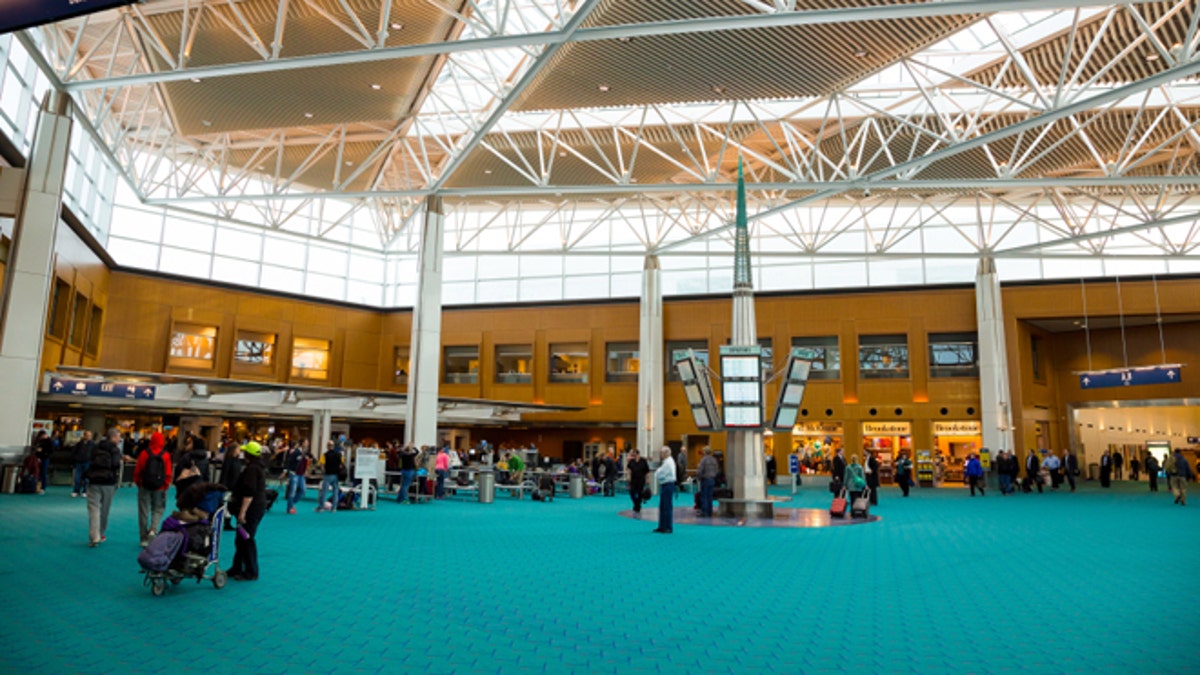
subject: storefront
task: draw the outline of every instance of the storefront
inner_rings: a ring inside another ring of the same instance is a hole
[[[890,484],[893,479],[895,462],[899,452],[904,449],[912,458],[912,423],[907,421],[896,421],[892,422],[862,422],[863,450],[870,449],[874,451],[880,464],[880,484]]]
[[[844,427],[842,422],[801,422],[794,426],[792,432],[792,452],[799,456],[802,468],[807,473],[828,471],[828,463],[839,448],[843,447],[844,439]]]
[[[980,452],[982,448],[982,426],[979,420],[963,420],[961,421],[933,421],[933,432],[934,454],[942,461],[942,480],[949,483],[963,483],[963,463],[970,454]]]

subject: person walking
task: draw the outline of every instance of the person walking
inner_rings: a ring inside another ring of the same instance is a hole
[[[401,486],[397,496],[397,501],[401,503],[409,503],[409,498],[408,491],[413,482],[417,472],[417,458],[419,453],[413,445],[409,444],[404,446],[399,453],[399,460],[402,479]]]
[[[1171,463],[1173,470],[1170,474],[1170,489],[1175,496],[1174,503],[1186,506],[1186,492],[1187,484],[1195,475],[1189,463],[1179,448],[1175,448],[1173,457],[1166,460]]]
[[[1139,481],[1141,466],[1136,454],[1131,457],[1129,461],[1130,475],[1130,479],[1134,481]]]
[[[660,533],[673,533],[673,503],[677,477],[677,471],[674,460],[672,459],[670,447],[664,446],[660,451],[661,464],[655,472],[655,479],[659,488],[659,519],[658,526],[653,532]]]
[[[138,487],[138,503],[140,543],[143,549],[156,534],[165,509],[167,491],[171,483],[172,471],[170,454],[164,450],[165,440],[161,432],[156,431],[150,436],[148,448],[138,456],[134,472],[134,482]]]
[[[702,457],[697,469],[697,478],[699,482],[700,512],[701,517],[713,517],[713,496],[716,479],[719,469],[717,461],[712,455],[712,447],[704,446]]]
[[[34,455],[36,458],[38,470],[37,475],[38,484],[37,489],[37,494],[44,494],[49,485],[50,461],[55,448],[53,439],[43,430],[38,433],[34,445]]]
[[[630,498],[633,504],[633,511],[640,514],[646,486],[646,479],[650,471],[649,465],[646,459],[642,457],[639,450],[635,448],[630,453],[628,461]]]
[[[1110,450],[1104,450],[1100,459],[1099,479],[1101,487],[1106,488],[1110,487],[1113,465]]]
[[[73,457],[74,464],[72,497],[87,496],[88,482],[88,467],[93,453],[96,447],[91,430],[85,430],[80,441],[74,446]]]
[[[1062,480],[1061,469],[1061,463],[1057,455],[1050,451],[1042,450],[1046,455],[1041,467],[1050,474],[1052,490],[1057,490],[1061,484]]]
[[[1062,469],[1070,486],[1070,492],[1076,492],[1076,477],[1079,473],[1079,469],[1077,459],[1074,453],[1068,448],[1063,450],[1062,465]]]
[[[308,465],[308,460],[305,443],[296,443],[288,451],[284,459],[282,478],[287,481],[286,486],[287,514],[293,515],[297,513],[295,506],[305,489],[305,476]]]
[[[1113,478],[1116,480],[1123,480],[1123,475],[1124,459],[1119,450],[1114,452],[1112,456]]]
[[[450,459],[448,453],[447,448],[441,447],[437,455],[435,464],[436,482],[435,498],[440,499],[444,498],[444,483],[449,474],[450,464]]]
[[[852,455],[844,471],[844,485],[849,494],[849,504],[853,504],[855,500],[861,497],[863,492],[868,486],[863,466],[859,462],[858,455]]]
[[[109,514],[119,480],[122,463],[122,452],[120,448],[121,435],[119,429],[113,428],[108,433],[107,438],[94,445],[88,464],[88,481],[87,502],[89,521],[89,545],[94,548],[105,541]]]
[[[840,447],[836,449],[836,453],[832,459],[830,490],[835,495],[839,493],[844,485],[844,477],[846,466],[846,462],[844,456],[844,449]]]
[[[981,496],[985,496],[985,489],[983,481],[983,471],[982,464],[978,456],[972,453],[968,457],[966,464],[965,471],[970,488],[970,496],[974,497],[976,488],[978,488]]]
[[[231,497],[245,463],[243,452],[236,443],[227,448],[224,459],[223,458],[220,484],[226,488],[226,493]],[[236,517],[237,507],[230,501],[228,512],[231,518],[225,522],[224,529],[230,531],[235,531],[232,517]]]
[[[997,455],[994,466],[998,477],[999,487],[1002,496],[1006,496],[1009,492],[1011,487],[1011,476],[1009,472],[1009,467],[1010,455],[1002,449]]]
[[[336,511],[340,500],[339,476],[343,468],[343,459],[340,445],[331,442],[322,459],[323,468],[323,476],[318,496],[318,503],[316,511]],[[330,499],[326,500],[327,490],[329,491]]]
[[[901,450],[898,457],[896,465],[896,479],[902,491],[904,497],[908,497],[910,489],[912,486],[912,474],[913,464],[911,460],[908,456],[908,450]]]
[[[1145,461],[1145,470],[1147,474],[1149,485],[1149,492],[1158,492],[1158,481],[1160,466],[1157,460],[1152,453],[1147,453]]]
[[[688,471],[687,467],[688,463],[687,453],[687,449],[681,449],[675,454],[676,468],[676,495],[687,485],[688,477]]]
[[[266,473],[261,458],[262,448],[257,442],[251,441],[240,447],[246,458],[246,464],[235,487],[232,502],[237,510],[237,534],[235,538],[235,553],[231,568],[226,573],[229,578],[239,581],[253,581],[259,578],[259,569],[257,553],[257,534],[261,520],[265,512],[266,496]]]
[[[1040,463],[1038,462],[1037,457],[1033,449],[1029,449],[1025,462],[1026,473],[1025,482],[1025,492],[1032,492],[1032,484],[1036,484],[1038,493],[1043,493],[1043,484],[1039,472]]]
[[[880,464],[877,458],[875,451],[871,449],[866,449],[864,468],[867,486],[870,490],[869,501],[871,505],[878,505],[879,479],[879,470]]]
[[[612,452],[608,452],[603,461],[604,469],[603,496],[615,496],[615,488],[618,474],[616,461]]]

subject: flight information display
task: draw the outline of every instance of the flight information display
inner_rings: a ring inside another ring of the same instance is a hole
[[[16,31],[104,10],[141,2],[141,0],[0,0],[0,34]]]

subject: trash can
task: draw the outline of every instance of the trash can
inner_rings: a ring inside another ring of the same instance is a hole
[[[581,474],[571,474],[569,480],[569,496],[573,499],[583,498],[585,496],[584,479]]]
[[[20,465],[7,465],[3,467],[2,488],[2,492],[6,494],[12,494],[16,492],[17,482],[20,470]]]
[[[495,494],[495,474],[491,472],[481,472],[477,474],[478,490],[478,501],[481,503],[493,503]]]

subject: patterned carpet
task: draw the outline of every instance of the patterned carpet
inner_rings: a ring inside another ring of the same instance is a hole
[[[630,505],[625,497],[535,502],[499,498],[490,506],[460,500],[408,506],[385,500],[376,512],[314,513],[313,492],[295,517],[284,515],[281,501],[260,529],[262,580],[214,586],[187,581],[154,598],[137,574],[136,499],[132,489],[118,492],[107,544],[87,547],[85,502],[56,487],[44,496],[0,495],[1,671],[18,673],[203,671],[218,673],[840,673],[1200,673],[1200,605],[1191,594],[1200,553],[1200,490],[1189,508],[1174,507],[1169,493],[1148,494],[1144,485],[1124,483],[1108,492],[1087,484],[1076,494],[969,497],[963,489],[916,490],[908,500],[886,487],[871,526],[806,529],[722,528],[679,525],[672,536],[653,535],[655,502],[639,521],[615,515]],[[790,505],[824,509],[829,494],[807,487]],[[222,558],[232,558],[231,537]]]

